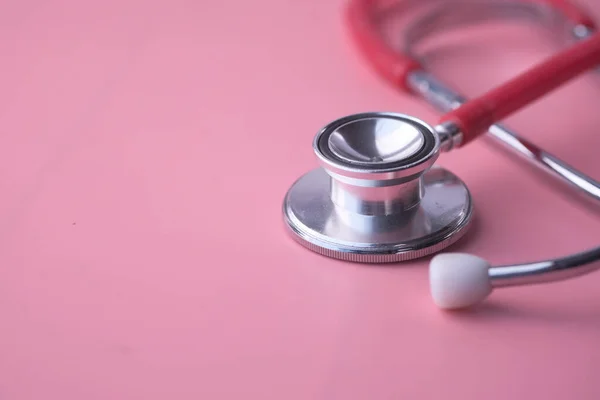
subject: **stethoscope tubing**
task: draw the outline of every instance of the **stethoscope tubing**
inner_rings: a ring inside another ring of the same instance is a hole
[[[490,126],[502,120],[585,72],[600,64],[600,35],[593,34],[585,40],[581,40],[494,88],[476,97],[445,113],[440,119],[439,125],[452,125],[451,130],[456,132],[452,135],[460,140],[454,140],[454,148],[464,146],[486,132]],[[379,74],[393,85],[410,92],[408,78],[412,72],[425,69],[420,60],[410,53],[398,51],[387,44],[380,33],[373,0],[354,0],[349,3],[346,15],[351,36],[360,51]]]
[[[526,263],[492,267],[488,271],[489,278],[493,287],[502,287],[545,283],[564,280],[588,274],[600,268],[600,246],[579,253],[559,258]],[[576,169],[560,159],[525,139],[515,132],[499,124],[494,124],[488,131],[489,136],[508,149],[529,161],[535,166],[569,187],[575,189],[596,205],[600,207],[600,183]],[[422,98],[439,110],[443,112],[453,109],[466,101],[465,97],[459,94],[425,71],[415,71],[410,74],[408,80],[415,93],[420,94]]]
[[[600,182],[585,174],[558,157],[545,150],[516,132],[501,124],[494,124],[488,130],[488,136],[513,153],[526,160],[539,169],[566,186],[576,190],[589,200],[596,206],[600,206]],[[423,71],[414,71],[408,76],[408,81],[413,91],[439,111],[446,112],[455,108],[467,101],[465,97],[427,72]]]
[[[579,75],[600,65],[600,34],[596,34],[596,25],[585,11],[565,0],[537,0],[513,2],[513,4],[524,3],[549,5],[567,18],[572,26],[570,33],[577,42],[548,59],[501,85],[474,99],[468,100],[435,78],[410,51],[400,52],[391,48],[382,40],[373,17],[375,6],[373,0],[352,0],[348,8],[347,19],[351,35],[359,50],[379,75],[396,87],[413,94],[417,94],[443,113],[440,126],[449,122],[455,124],[463,137],[447,149],[463,146],[485,132],[506,148],[526,159],[561,182],[583,194],[597,205],[600,205],[600,183],[582,172],[500,124],[500,120]],[[567,279],[587,274],[600,268],[600,246],[579,253],[547,260],[509,265],[489,267],[486,278],[491,288],[542,283]]]

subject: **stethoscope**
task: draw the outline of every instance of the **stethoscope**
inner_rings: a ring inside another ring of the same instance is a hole
[[[286,193],[283,206],[284,219],[292,237],[306,248],[328,257],[355,262],[378,263],[398,262],[434,255],[430,262],[430,291],[436,305],[444,309],[455,309],[474,305],[485,299],[495,288],[555,281],[582,275],[600,268],[600,247],[557,259],[504,266],[492,266],[481,257],[460,253],[438,253],[459,240],[467,231],[473,218],[473,200],[464,182],[451,172],[434,164],[441,153],[461,148],[486,132],[504,146],[529,160],[547,172],[595,201],[600,202],[600,183],[565,163],[497,122],[581,74],[600,64],[600,35],[596,35],[594,22],[578,8],[562,0],[453,2],[442,0],[448,8],[437,8],[410,26],[406,32],[404,51],[398,51],[385,43],[379,30],[381,16],[390,15],[390,10],[380,10],[375,0],[354,0],[349,3],[346,16],[352,37],[362,53],[380,75],[395,86],[420,96],[445,114],[435,127],[413,117],[396,113],[372,112],[346,116],[330,123],[319,131],[312,142],[320,166],[299,178]],[[543,62],[479,97],[469,101],[432,76],[413,53],[415,43],[437,29],[498,16],[531,16],[554,29],[566,29],[576,42]],[[413,8],[430,2],[408,1]],[[399,10],[405,3],[392,5],[394,12]]]

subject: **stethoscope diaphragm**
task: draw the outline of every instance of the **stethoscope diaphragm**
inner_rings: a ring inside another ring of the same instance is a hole
[[[285,221],[294,239],[311,250],[330,257],[351,261],[375,263],[403,261],[425,256],[440,251],[460,239],[466,231],[472,219],[473,209],[471,196],[465,184],[456,176],[445,169],[433,165],[439,155],[440,141],[433,128],[416,118],[394,113],[361,113],[341,118],[327,125],[315,137],[312,147],[322,166],[309,172],[296,181],[285,196],[283,210]]]

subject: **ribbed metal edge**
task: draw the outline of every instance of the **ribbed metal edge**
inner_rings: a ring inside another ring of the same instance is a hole
[[[346,261],[361,263],[392,263],[412,260],[425,257],[438,252],[452,245],[461,239],[469,230],[472,223],[474,211],[472,202],[465,217],[454,231],[447,237],[429,246],[418,249],[412,249],[403,251],[386,253],[370,253],[365,251],[355,250],[351,251],[337,250],[318,245],[303,236],[304,234],[293,227],[289,220],[289,216],[285,213],[285,225],[289,234],[295,242],[314,252],[330,258]]]

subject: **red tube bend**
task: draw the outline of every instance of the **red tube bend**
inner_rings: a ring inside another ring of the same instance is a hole
[[[407,75],[414,70],[421,69],[420,63],[416,60],[389,47],[382,38],[374,20],[374,13],[376,0],[351,0],[346,11],[346,17],[351,36],[363,56],[371,65],[380,76],[396,87],[402,88],[408,91],[407,80]]]
[[[578,43],[483,95],[468,102],[442,117],[441,122],[451,121],[459,127],[463,135],[461,146],[465,145],[487,130],[490,126],[593,67],[600,64],[600,35],[595,36]],[[378,0],[349,0],[346,17],[351,36],[363,56],[372,65],[379,75],[396,87],[408,91],[407,77],[411,72],[422,68],[419,61],[388,46],[383,39],[374,20]],[[563,13],[572,23],[584,25],[594,31],[595,23],[584,9],[567,0],[529,0],[548,4]]]

